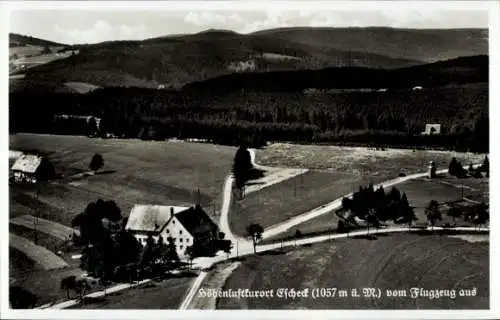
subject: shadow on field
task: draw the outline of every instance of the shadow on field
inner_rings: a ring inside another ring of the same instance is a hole
[[[139,289],[144,289],[155,288],[156,286],[156,284],[151,282],[149,283],[148,283],[140,287]]]
[[[83,305],[90,304],[97,304],[102,303],[106,301],[106,298],[104,297],[83,297],[81,301],[81,302]]]
[[[198,275],[197,273],[191,270],[187,270],[177,273],[165,273],[161,278],[162,280],[166,279],[177,278],[188,278],[197,277]],[[210,270],[210,268],[205,269],[208,270]]]
[[[284,250],[276,249],[275,250],[271,250],[263,252],[257,252],[257,255],[260,256],[266,256],[270,255],[273,256],[278,255],[282,255],[286,253]],[[303,247],[307,245],[302,246]]]
[[[38,301],[38,297],[34,294],[28,291],[21,287],[17,286],[12,286],[8,289],[10,294],[9,298],[12,309],[33,309]]]
[[[122,295],[122,292],[113,292],[111,293],[105,295],[107,296],[118,296]]]
[[[247,259],[244,257],[233,257],[235,258],[230,258],[229,261],[232,262],[243,262]]]
[[[248,186],[255,185],[262,185],[265,183],[263,182],[250,182],[245,184]]]
[[[378,239],[377,236],[373,235],[359,235],[351,237],[353,239],[359,239],[372,240],[376,240]]]
[[[116,172],[116,170],[103,170],[105,171],[100,171],[95,173],[95,175],[101,175],[112,174]]]
[[[259,169],[253,168],[248,171],[248,180],[254,180],[259,179],[265,176],[265,173],[266,171]]]

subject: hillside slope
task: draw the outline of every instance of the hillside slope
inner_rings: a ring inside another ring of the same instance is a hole
[[[283,28],[266,30],[254,33],[255,34],[314,46],[320,44],[333,49],[346,51],[363,49],[363,51],[395,58],[400,58],[430,62],[451,59],[461,56],[467,56],[487,54],[488,50],[488,31],[484,29],[398,29],[382,27],[359,28],[354,27],[350,28]]]
[[[214,30],[188,35],[180,35],[149,39],[142,41],[114,41],[91,45],[80,45],[71,47],[80,50],[78,55],[32,68],[26,74],[26,80],[33,82],[83,82],[104,87],[111,86],[133,86],[151,88],[176,88],[188,83],[204,80],[223,75],[245,72],[263,72],[317,69],[332,67],[357,67],[391,69],[417,65],[427,62],[467,55],[487,53],[488,41],[484,35],[484,30],[405,30],[382,28],[350,28],[344,29],[299,28],[271,30],[245,35],[223,30]]]
[[[55,60],[63,59],[69,56],[69,52],[62,53],[67,46],[64,44],[58,43],[33,37],[10,33],[9,36],[9,70],[11,74],[22,74],[26,70],[32,67],[45,64]]]
[[[9,47],[13,47],[28,46],[28,45],[35,46],[67,46],[64,44],[29,36],[13,33],[9,33]]]

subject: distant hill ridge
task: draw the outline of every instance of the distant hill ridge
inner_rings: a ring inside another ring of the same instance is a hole
[[[65,44],[59,43],[34,37],[30,36],[13,33],[9,33],[9,47],[20,46],[32,45],[33,46],[68,46]]]
[[[299,27],[265,30],[247,34],[241,34],[228,30],[211,29],[194,34],[165,36],[138,41],[111,41],[95,44],[68,46],[80,50],[80,54],[31,68],[23,81],[38,82],[81,82],[102,87],[129,86],[148,88],[179,88],[187,84],[236,73],[240,71],[269,72],[311,70],[341,67],[352,67],[386,69],[396,69],[465,56],[484,55],[488,53],[487,29],[438,29],[434,30],[378,28],[319,28]],[[11,43],[27,43],[22,36],[11,34]],[[245,66],[237,69],[238,64]]]

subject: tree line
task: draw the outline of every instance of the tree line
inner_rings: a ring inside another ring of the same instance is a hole
[[[413,208],[409,204],[406,194],[403,191],[403,195],[395,186],[391,188],[390,192],[386,193],[382,185],[377,189],[371,184],[366,187],[360,186],[358,191],[354,192],[351,198],[344,197],[342,200],[342,206],[338,214],[342,218],[338,223],[338,228],[339,232],[346,232],[352,226],[358,225],[355,217],[366,221],[368,228],[370,226],[380,227],[385,222],[391,220],[400,223],[407,223],[410,228],[412,224],[417,219]],[[347,217],[341,215],[342,210],[351,212]]]
[[[10,132],[38,132],[62,134],[89,134],[84,125],[73,126],[69,122],[65,124],[55,120],[55,115],[70,111],[76,115],[92,115],[102,119],[99,128],[101,134],[110,133],[119,137],[161,140],[174,137],[181,139],[196,138],[219,144],[238,145],[243,138],[253,147],[263,146],[267,141],[284,141],[302,143],[341,143],[419,148],[424,147],[442,148],[463,151],[488,152],[489,146],[488,87],[470,87],[431,89],[421,92],[396,91],[392,92],[351,92],[330,94],[280,93],[253,93],[207,94],[184,91],[155,90],[134,88],[111,88],[99,89],[87,94],[28,92],[14,92],[10,93],[9,124]],[[427,123],[440,123],[442,128],[442,134],[420,135]]]

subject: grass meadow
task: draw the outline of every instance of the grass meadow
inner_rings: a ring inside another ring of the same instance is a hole
[[[292,288],[299,290],[307,288],[333,288],[350,290],[355,287],[360,292],[363,288],[380,288],[383,293],[381,299],[346,297],[312,299],[310,294],[307,298],[290,299],[278,298],[262,298],[242,299],[220,298],[217,304],[217,309],[408,309],[489,309],[489,242],[472,243],[456,238],[434,235],[394,234],[384,236],[380,235],[376,240],[347,238],[298,248],[292,248],[281,254],[265,254],[245,257],[240,267],[234,271],[225,284],[224,289],[248,289],[252,290],[265,289]],[[447,297],[432,299],[424,297],[414,299],[409,296],[409,291],[413,287],[427,289],[457,290],[457,296],[454,300]],[[408,296],[395,298],[385,296],[385,290],[407,290]],[[473,297],[458,297],[458,290],[477,288],[477,295]]]
[[[220,209],[223,181],[231,169],[235,148],[208,144],[173,142],[155,142],[135,140],[93,139],[85,137],[24,134],[10,135],[10,150],[25,151],[36,150],[45,155],[55,164],[56,171],[64,177],[39,189],[38,200],[34,196],[36,190],[16,187],[11,187],[11,215],[31,213],[35,205],[41,207],[40,215],[67,225],[75,215],[83,211],[88,203],[99,198],[115,200],[122,211],[122,216],[127,216],[135,203],[147,204],[184,205],[191,205],[199,199],[201,204],[212,214]],[[102,174],[83,177],[77,175],[87,170],[91,157],[96,153],[102,154],[105,162]],[[200,193],[198,198],[196,191],[199,187]]]

